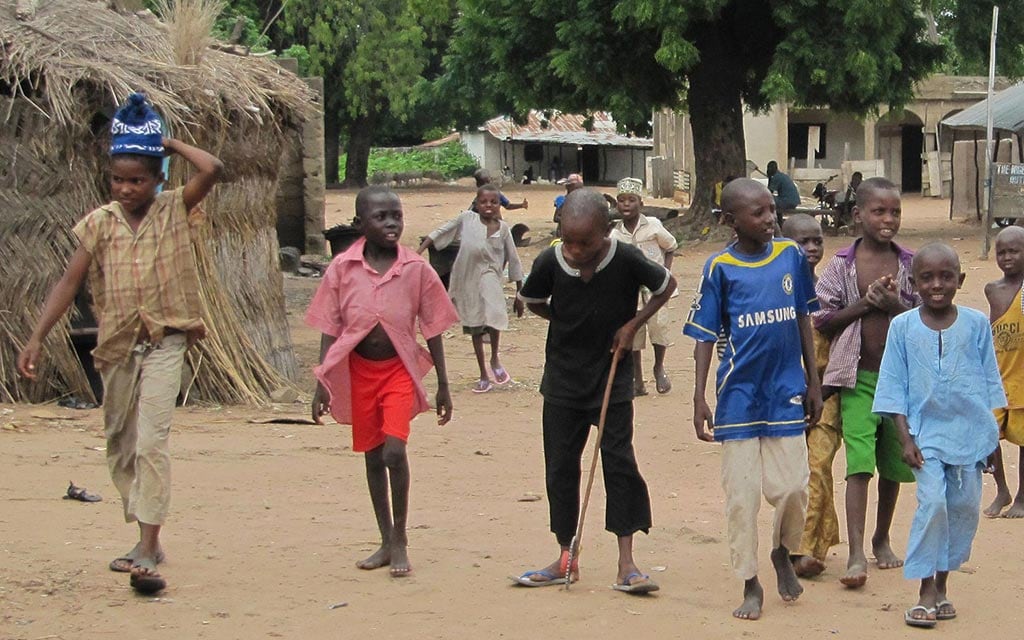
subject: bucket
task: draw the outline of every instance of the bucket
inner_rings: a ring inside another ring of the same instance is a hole
[[[356,229],[349,225],[337,225],[322,232],[325,238],[330,243],[332,257],[337,256],[352,245],[362,234]]]

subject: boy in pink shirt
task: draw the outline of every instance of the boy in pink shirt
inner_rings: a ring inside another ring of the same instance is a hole
[[[449,422],[452,412],[441,334],[460,319],[439,278],[425,260],[399,242],[404,225],[399,196],[385,187],[368,187],[357,195],[355,224],[364,236],[331,262],[307,312],[306,322],[323,333],[321,344],[321,364],[314,370],[319,383],[311,407],[314,421],[329,411],[338,423],[352,424],[353,450],[365,453],[368,487],[382,539],[381,548],[356,566],[368,570],[390,565],[392,577],[406,576],[411,570],[407,552],[406,525],[410,479],[406,448],[411,418],[430,408],[421,380],[433,365],[437,375],[436,403],[439,426]],[[427,343],[428,352],[416,340],[416,321]]]

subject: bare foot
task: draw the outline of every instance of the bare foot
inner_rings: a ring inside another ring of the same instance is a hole
[[[634,384],[634,396],[644,396],[648,395],[648,392],[643,381]]]
[[[905,562],[895,554],[890,545],[888,538],[877,540],[872,541],[873,552],[879,569],[892,569],[902,567]]]
[[[408,557],[406,545],[393,545],[390,553],[391,557],[390,575],[393,577],[406,577],[413,571]]]
[[[867,579],[866,563],[861,560],[857,560],[851,559],[846,572],[839,580],[846,587],[854,589],[863,587]]]
[[[989,506],[983,510],[983,514],[987,517],[992,518],[998,517],[1003,509],[1012,503],[1009,493],[999,492]]]
[[[792,562],[796,575],[801,578],[812,578],[824,572],[826,566],[823,562],[812,556],[806,555],[802,556],[793,556]]]
[[[755,577],[746,581],[744,587],[744,599],[740,606],[731,613],[735,618],[749,620],[756,620],[760,618],[764,597],[763,590],[757,578]]]
[[[788,550],[785,547],[781,546],[772,551],[770,556],[777,575],[778,589],[780,596],[784,601],[789,602],[797,600],[803,592],[803,588],[798,579],[791,561]]]
[[[1024,498],[1018,495],[1018,498],[1014,501],[1012,505],[1002,516],[1004,518],[1017,519],[1024,518]]]
[[[361,560],[356,563],[357,568],[365,570],[374,570],[391,564],[391,557],[390,548],[383,546],[366,559]]]
[[[667,394],[672,388],[671,382],[664,369],[656,367],[654,370],[654,374],[656,382],[656,389],[659,394]]]

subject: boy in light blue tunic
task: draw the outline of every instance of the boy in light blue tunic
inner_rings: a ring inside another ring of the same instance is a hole
[[[948,597],[947,576],[968,559],[978,524],[982,486],[981,474],[986,460],[998,444],[998,429],[992,411],[1007,404],[994,354],[991,329],[987,316],[978,310],[953,305],[953,299],[964,278],[956,252],[946,244],[934,243],[923,248],[913,257],[911,281],[924,301],[922,306],[895,317],[890,325],[872,411],[893,418],[900,435],[904,461],[913,468],[917,483],[917,506],[910,533],[904,572],[906,579],[921,580],[919,603],[905,612],[906,625],[932,628],[937,621],[955,618],[958,613]]]

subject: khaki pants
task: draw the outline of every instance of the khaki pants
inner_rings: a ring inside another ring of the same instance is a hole
[[[139,344],[123,364],[107,366],[102,372],[104,388],[104,416],[108,467],[113,481],[122,498],[126,522],[139,521],[148,524],[162,525],[168,512],[170,500],[170,462],[168,441],[172,415],[180,389],[182,369],[187,342],[185,334],[170,334],[159,345]]]
[[[672,344],[668,323],[668,318],[664,305],[635,332],[632,350],[641,351],[646,348],[648,333],[652,344],[667,347]],[[641,306],[646,305],[652,296],[649,290],[644,287],[641,291]]]
[[[804,525],[808,478],[806,438],[795,436],[776,438],[756,438],[723,442],[722,452],[722,482],[726,497],[727,522],[731,561],[734,570],[741,579],[748,580],[758,575],[757,548],[758,514],[762,493],[775,510],[772,538],[772,549],[783,546],[791,551],[799,548]]]

